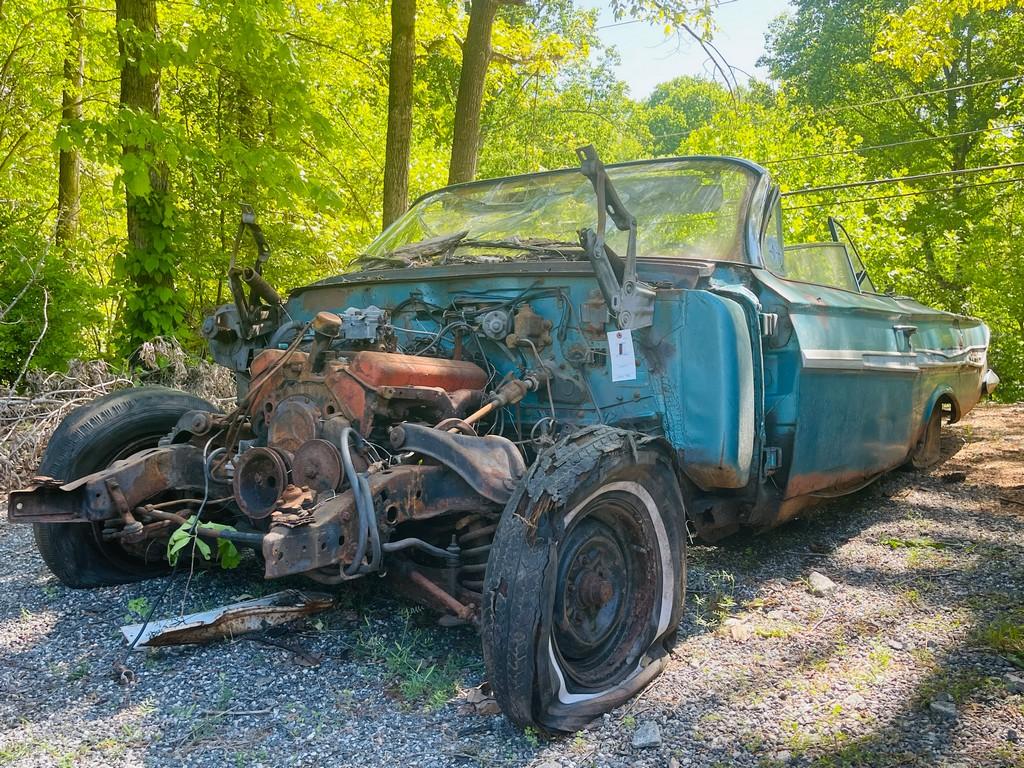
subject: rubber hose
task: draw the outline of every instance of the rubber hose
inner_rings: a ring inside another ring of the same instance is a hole
[[[384,552],[393,552],[411,548],[418,548],[436,557],[448,560],[456,560],[460,556],[417,538],[407,538],[396,541],[383,544],[382,548]]]
[[[356,554],[351,564],[345,568],[345,574],[349,576],[357,575],[360,571],[367,547],[372,511],[365,509],[366,503],[359,477],[355,470],[350,453],[349,439],[354,431],[351,427],[345,427],[342,431],[339,439],[343,464],[353,495],[359,520],[359,530]]]
[[[367,571],[375,571],[380,567],[382,556],[382,549],[379,530],[376,519],[372,497],[368,480],[366,474],[361,474],[358,476],[363,494],[365,506],[369,510],[368,517],[370,522],[369,531],[369,536],[371,548],[371,558],[368,566]]]

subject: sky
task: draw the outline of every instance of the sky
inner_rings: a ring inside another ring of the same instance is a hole
[[[632,95],[636,98],[646,98],[657,84],[681,75],[709,75],[713,73],[706,54],[698,43],[688,38],[684,40],[673,35],[665,36],[663,28],[641,23],[617,23],[603,0],[582,0],[581,6],[600,9],[599,34],[603,42],[616,48],[623,62],[617,68],[617,76],[629,84]],[[764,36],[770,21],[789,10],[789,0],[731,0],[715,10],[716,30],[712,41],[731,65],[763,79],[767,78],[767,72],[755,64],[764,51]],[[737,71],[736,78],[742,83],[747,79]]]

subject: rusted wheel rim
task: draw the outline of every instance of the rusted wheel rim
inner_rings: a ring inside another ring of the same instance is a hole
[[[597,498],[584,510],[564,536],[560,548],[552,631],[553,649],[560,659],[562,669],[577,687],[590,690],[604,689],[618,682],[635,668],[639,651],[648,645],[653,609],[656,574],[652,559],[655,548],[648,542],[632,496],[610,493]]]

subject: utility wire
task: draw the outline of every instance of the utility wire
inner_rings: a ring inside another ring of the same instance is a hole
[[[826,115],[848,110],[899,102],[908,101],[920,97],[952,92],[995,83],[1002,83],[1024,79],[1024,73],[1013,76],[966,83],[947,88],[918,92],[901,96],[892,97],[854,104],[841,106],[815,111],[810,111],[807,116],[811,118],[822,115]],[[685,136],[693,131],[689,130],[653,135],[653,139],[669,138],[679,136]]]
[[[815,114],[827,114],[861,108],[899,102],[918,97],[936,95],[958,91],[974,87],[993,84],[1000,84],[1024,78],[1024,73],[1002,78],[995,78],[952,86],[945,88],[920,92],[906,96],[896,96],[849,105],[842,105],[818,111]]]
[[[963,137],[985,133],[1005,131],[1024,127],[1024,123],[1017,123],[1005,126],[993,127],[943,135],[926,137],[876,145],[865,146],[852,149],[818,153],[764,161],[764,165],[776,165],[799,161],[848,155],[871,151],[875,151],[917,144]]]
[[[917,181],[934,178],[966,175],[976,173],[1024,167],[1024,162],[1016,162],[997,165],[964,169],[886,178],[814,187],[803,188],[783,193],[782,197],[864,187],[882,184]]]
[[[959,184],[945,187],[928,189],[887,195],[855,198],[832,201],[828,203],[820,203],[789,207],[787,206],[784,210],[789,211],[821,208],[848,204],[852,203],[880,201],[935,193],[946,192],[1024,182],[1024,177],[1016,177],[1016,178],[966,184]]]

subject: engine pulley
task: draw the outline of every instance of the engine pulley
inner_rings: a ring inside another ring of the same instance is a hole
[[[339,449],[329,441],[322,439],[312,439],[302,444],[294,455],[292,463],[292,478],[295,485],[307,487],[319,493],[337,489],[342,483],[342,462]]]
[[[258,520],[268,517],[274,510],[278,499],[288,484],[288,468],[282,455],[272,448],[254,447],[243,452],[237,460],[233,480],[233,492],[236,503],[249,518]]]

